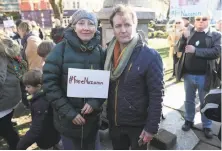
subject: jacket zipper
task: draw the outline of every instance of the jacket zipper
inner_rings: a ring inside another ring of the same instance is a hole
[[[118,126],[117,121],[117,102],[118,92],[119,80],[118,80],[116,85],[115,92],[115,125]]]
[[[131,63],[128,68],[125,78],[124,83],[125,83],[128,77],[128,75],[132,67],[133,63]]]

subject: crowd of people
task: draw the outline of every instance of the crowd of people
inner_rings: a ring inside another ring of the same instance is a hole
[[[110,71],[110,78],[107,102],[107,118],[109,122],[109,132],[112,143],[113,149],[142,149],[146,150],[148,144],[158,132],[162,111],[162,105],[164,94],[164,76],[163,63],[160,54],[155,50],[149,47],[143,37],[137,31],[138,20],[135,12],[130,6],[116,5],[110,17],[110,22],[114,36],[105,49],[101,48],[101,35],[98,30],[98,21],[95,14],[82,9],[77,10],[72,16],[68,28],[61,27],[59,21],[51,33],[52,41],[44,40],[43,32],[31,21],[22,20],[16,21],[16,30],[13,36],[9,36],[3,32],[0,35],[0,132],[0,136],[6,140],[10,149],[26,149],[34,143],[41,149],[51,149],[100,150],[100,140],[98,131],[100,127],[100,116],[105,99],[68,97],[67,90],[68,69],[72,68]],[[175,23],[175,29],[168,37],[170,48],[169,55],[174,59],[174,70],[173,75],[177,77],[177,80],[184,79],[185,101],[185,122],[181,130],[188,131],[192,127],[195,114],[195,99],[197,89],[201,106],[204,102],[204,97],[210,89],[218,87],[220,84],[215,75],[217,61],[221,54],[221,20],[218,24],[219,32],[211,30],[209,26],[210,15],[195,17],[195,24],[191,25],[188,18],[178,19]],[[29,129],[23,137],[19,138],[18,134],[13,127],[11,120],[13,116],[13,112],[20,100],[31,112],[32,123]],[[211,127],[213,122],[202,114],[203,132],[207,138],[213,138]]]

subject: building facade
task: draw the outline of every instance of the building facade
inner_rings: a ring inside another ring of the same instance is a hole
[[[51,6],[48,0],[20,0],[19,5],[21,13],[22,19],[34,21],[42,27],[50,27],[52,24],[52,18],[51,20],[52,13]]]
[[[19,2],[20,10],[23,11],[30,11],[43,10],[47,10],[51,9],[50,2],[49,4],[48,0],[20,0]]]
[[[19,1],[17,0],[0,0],[0,13],[15,12],[19,12]]]
[[[86,9],[90,11],[97,12],[103,7],[103,1],[105,0],[63,0],[63,6],[64,10],[70,10],[82,8],[82,9]]]

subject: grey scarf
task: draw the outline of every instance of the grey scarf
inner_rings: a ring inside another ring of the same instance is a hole
[[[111,71],[111,75],[110,76],[112,81],[115,81],[122,73],[126,67],[129,60],[137,43],[139,39],[139,35],[137,34],[136,34],[129,44],[123,49],[126,49],[120,60],[120,61],[115,70],[113,67],[113,60],[114,48],[117,41],[115,37],[112,40],[109,45],[107,49],[107,54],[104,67],[105,70]]]

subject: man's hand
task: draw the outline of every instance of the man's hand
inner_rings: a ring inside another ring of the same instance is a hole
[[[195,53],[195,47],[191,45],[187,45],[185,48],[185,53]]]
[[[83,114],[88,114],[92,113],[93,109],[92,108],[89,104],[86,103],[82,109],[81,112]]]
[[[85,123],[85,119],[79,114],[75,117],[76,118],[72,120],[73,124],[78,125],[84,125]]]
[[[151,141],[153,138],[153,134],[151,134],[147,132],[144,130],[143,130],[140,136],[138,137],[142,139],[143,139],[143,143],[144,145]]]

